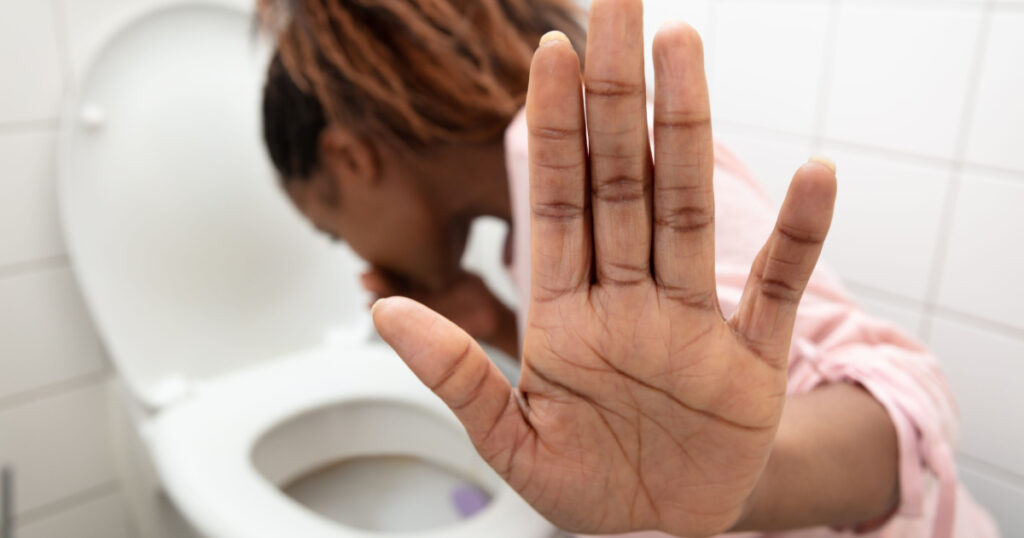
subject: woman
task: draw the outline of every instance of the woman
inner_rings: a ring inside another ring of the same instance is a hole
[[[577,47],[584,41],[567,2],[311,0],[264,12],[277,30],[280,59],[271,69],[265,100],[266,139],[289,196],[317,228],[346,241],[377,268],[364,282],[373,292],[412,294],[456,323],[409,299],[385,299],[373,307],[376,327],[419,377],[453,408],[483,457],[540,512],[566,530],[595,534],[652,530],[691,536],[806,528],[786,536],[837,536],[847,529],[888,537],[995,535],[990,522],[957,485],[951,452],[952,403],[934,359],[920,344],[859,311],[830,272],[814,268],[829,226],[836,192],[834,164],[821,159],[799,168],[774,227],[763,194],[740,163],[713,142],[700,38],[686,25],[667,26],[655,40],[656,94],[652,157],[643,77],[641,7],[639,0],[598,0],[591,9],[583,96]],[[520,315],[523,370],[518,388],[510,387],[465,331],[513,351],[520,346],[512,316],[457,264],[471,219],[488,214],[511,221],[511,269],[531,307]],[[529,66],[533,42],[553,28],[565,31],[546,35]]]

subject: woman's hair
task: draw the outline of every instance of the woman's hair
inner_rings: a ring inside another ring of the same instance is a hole
[[[308,176],[310,150],[315,158],[316,138],[327,123],[339,123],[364,136],[384,136],[412,147],[440,144],[475,143],[497,141],[525,100],[531,58],[540,37],[550,30],[563,30],[581,51],[585,40],[575,0],[260,0],[260,24],[275,35],[278,52],[270,68],[264,99],[264,133],[274,157],[274,141],[292,137],[291,150],[277,152],[274,164],[289,163],[286,176]],[[284,132],[269,133],[271,126]]]
[[[285,69],[279,53],[275,53],[270,63],[263,91],[262,113],[263,135],[271,160],[283,181],[287,182],[296,179],[308,179],[315,170],[318,160],[320,135],[328,123],[322,105],[316,96],[298,86]]]

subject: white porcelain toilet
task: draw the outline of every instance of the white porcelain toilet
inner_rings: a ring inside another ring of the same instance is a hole
[[[361,266],[350,252],[316,236],[289,206],[276,184],[259,137],[259,98],[267,55],[254,35],[250,0],[148,3],[124,14],[77,75],[62,126],[59,194],[66,239],[81,289],[115,366],[125,397],[121,401],[153,477],[154,488],[167,496],[194,532],[213,538],[346,538],[386,536],[472,538],[550,537],[556,530],[507,487],[479,458],[452,414],[416,380],[392,351],[374,338],[356,276]],[[462,518],[449,494],[460,482],[483,491],[483,508]],[[153,495],[144,486],[127,487],[130,497]],[[143,536],[156,531],[140,523]]]

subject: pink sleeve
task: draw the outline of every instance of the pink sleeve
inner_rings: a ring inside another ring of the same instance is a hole
[[[957,483],[951,447],[955,432],[955,413],[953,401],[936,358],[922,345],[889,324],[871,317],[852,304],[832,301],[809,292],[799,310],[791,361],[790,393],[803,393],[825,383],[850,382],[863,386],[886,408],[896,429],[899,444],[900,502],[896,514],[909,517],[920,517],[925,513],[924,498],[929,479],[928,470],[939,479],[939,498],[933,537],[951,537],[954,519],[953,514]]]
[[[511,224],[512,240],[512,260],[508,269],[509,275],[519,292],[519,308],[517,312],[517,329],[520,343],[523,338],[528,311],[530,282],[530,226],[529,181],[528,128],[524,109],[520,110],[506,130],[505,137],[505,157],[513,219]]]

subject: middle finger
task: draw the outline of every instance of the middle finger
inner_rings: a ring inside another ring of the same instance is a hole
[[[644,78],[642,4],[641,0],[596,0],[592,3],[585,73],[586,109],[590,147],[596,274],[598,282],[605,285],[631,285],[646,281],[650,276],[652,162],[647,123],[646,87]]]

